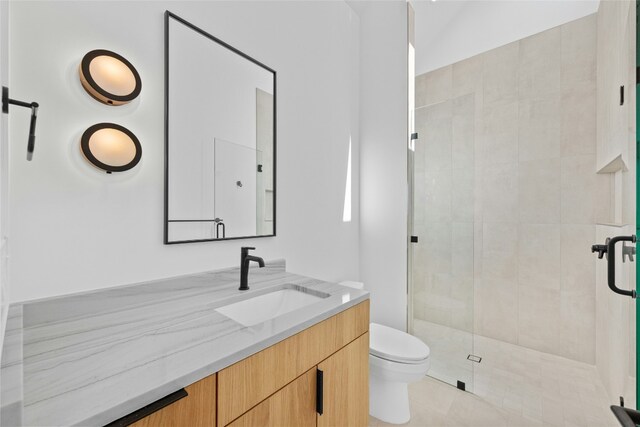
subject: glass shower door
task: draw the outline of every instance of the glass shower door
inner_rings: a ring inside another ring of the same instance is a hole
[[[416,81],[415,130],[418,136],[409,146],[409,163],[411,187],[411,240],[409,252],[410,271],[409,308],[409,332],[429,345],[431,352],[431,367],[428,375],[469,391],[473,388],[474,267],[474,212],[475,166],[474,145],[475,97],[473,93],[455,97],[442,97],[435,99],[427,93],[420,93],[428,86],[420,81],[439,77],[434,73],[451,72],[451,67],[418,76]]]

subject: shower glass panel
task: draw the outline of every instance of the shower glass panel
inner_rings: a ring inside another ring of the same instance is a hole
[[[430,346],[431,367],[428,375],[459,387],[464,386],[466,390],[473,391],[473,363],[474,291],[474,215],[475,159],[474,151],[475,94],[447,95],[426,92],[426,80],[450,79],[451,66],[441,70],[417,76],[415,98],[415,127],[418,137],[409,147],[409,161],[412,174],[412,235],[418,237],[410,245],[410,290],[409,331]]]
[[[458,382],[502,415],[508,425],[542,424],[549,425],[617,425],[608,406],[624,399],[628,409],[636,402],[636,300],[610,291],[608,259],[592,253],[592,244],[603,245],[607,238],[637,234],[636,185],[636,91],[630,90],[636,82],[636,3],[627,1],[600,2],[594,13],[578,17],[443,66],[437,61],[418,61],[431,53],[437,59],[439,47],[448,35],[416,31],[415,107],[409,101],[409,130],[419,137],[409,144],[409,234],[414,237],[409,244],[409,331],[431,347],[431,368],[428,375],[456,386]],[[617,245],[615,260],[615,286],[627,291],[636,286],[636,257],[623,256],[622,244]],[[415,2],[429,9],[420,14],[416,7],[416,28],[430,28],[447,2]],[[552,15],[556,2],[537,2],[536,6]]]

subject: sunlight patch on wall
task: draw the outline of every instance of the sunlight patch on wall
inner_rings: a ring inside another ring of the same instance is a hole
[[[348,157],[346,177],[345,189],[345,193],[343,213],[343,222],[350,222],[352,214],[352,146],[351,135],[350,137],[349,144]]]

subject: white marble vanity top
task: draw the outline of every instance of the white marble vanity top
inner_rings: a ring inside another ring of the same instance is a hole
[[[11,306],[6,331],[0,375],[2,414],[2,425],[48,426],[55,425],[104,425],[224,368],[370,297],[367,292],[285,272],[285,261],[269,262],[265,268],[251,268],[249,275],[250,291],[238,292],[239,272],[237,268],[178,277]],[[331,295],[316,303],[253,326],[245,327],[217,312],[216,308],[276,289],[285,285],[296,285]]]

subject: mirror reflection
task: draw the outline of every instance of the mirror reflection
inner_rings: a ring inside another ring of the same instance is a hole
[[[166,132],[167,158],[165,243],[178,243],[275,235],[275,113],[275,71],[167,11],[166,18],[166,113]]]

